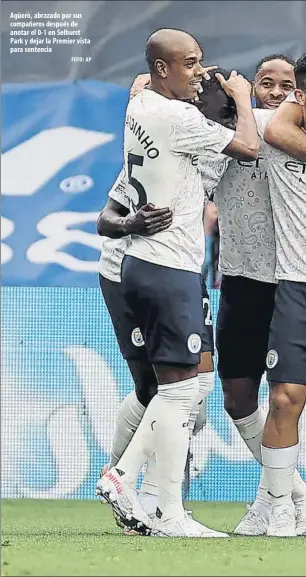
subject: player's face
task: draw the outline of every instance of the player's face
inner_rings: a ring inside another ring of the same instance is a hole
[[[202,52],[195,41],[191,46],[176,52],[171,62],[167,67],[167,84],[176,99],[192,99],[196,97],[199,89],[201,89],[200,85],[204,72],[202,65]]]
[[[293,66],[282,60],[277,59],[264,63],[256,75],[253,84],[254,94],[258,107],[268,109],[276,109],[295,88],[295,82]]]

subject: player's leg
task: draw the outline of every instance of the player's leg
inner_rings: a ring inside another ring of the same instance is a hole
[[[257,461],[261,462],[261,442],[266,417],[266,413],[258,403],[258,393],[262,375],[265,370],[265,361],[268,348],[269,327],[272,317],[274,306],[275,285],[264,283],[243,277],[236,277],[224,276],[222,280],[217,325],[217,346],[219,357],[218,369],[223,388],[225,408],[242,438]],[[258,492],[258,498],[250,510],[235,529],[236,534],[261,534],[265,533],[268,523],[270,512],[270,498],[267,492],[267,488],[262,484]]]
[[[110,462],[102,468],[101,475],[105,473],[108,469],[116,465],[130,442],[142,419],[144,413],[150,401],[157,391],[157,382],[155,373],[152,365],[148,360],[147,354],[143,339],[134,317],[123,294],[121,283],[116,283],[109,280],[100,275],[99,280],[102,293],[112,321],[120,350],[128,365],[135,385],[135,390],[130,392],[121,403],[116,420],[116,425],[111,448]],[[148,462],[141,494],[141,502],[144,509],[150,516],[154,516],[156,508],[157,494],[156,461],[153,453]]]
[[[276,290],[275,309],[271,326],[269,344],[269,351],[267,356],[268,378],[270,385],[270,398],[269,411],[263,434],[262,449],[262,455],[263,467],[269,491],[272,497],[272,511],[267,534],[273,536],[293,536],[297,534],[306,534],[306,528],[301,522],[299,515],[295,519],[295,511],[292,499],[292,495],[294,483],[294,475],[298,460],[299,448],[299,435],[298,426],[300,417],[306,402],[306,283],[301,283],[281,280]],[[300,506],[303,507],[303,499]],[[303,517],[303,509],[300,512]]]
[[[187,326],[191,319],[199,315],[199,305],[192,311],[192,305],[183,305],[179,308],[175,306],[176,319],[172,318],[170,314],[163,327],[166,332],[172,330],[177,336],[176,350],[166,351],[161,347],[160,351],[155,355],[154,360],[158,361],[161,357],[165,362],[161,363],[155,362],[155,368],[159,382],[162,386],[169,387],[169,391],[175,393],[176,386],[190,376],[192,378],[195,372],[199,370],[198,379],[199,389],[192,402],[188,423],[189,433],[188,446],[199,411],[200,405],[212,389],[214,380],[212,355],[213,343],[212,324],[207,291],[204,282],[201,287],[202,295],[202,324]],[[168,451],[173,454],[173,445],[179,449],[179,455],[173,455],[173,460],[177,468],[177,480],[173,483],[173,473],[171,479],[167,473],[167,466],[169,455],[163,447],[157,454],[157,461],[159,484],[159,491],[158,504],[159,518],[155,526],[160,531],[174,530],[175,523],[173,519],[180,517],[179,508],[181,504],[181,483],[184,461],[186,457],[186,446],[183,454],[183,443],[175,444],[175,438],[180,427],[175,431],[171,424],[166,435],[173,442],[168,444]],[[172,285],[182,283],[181,288],[192,279],[192,286],[185,286],[185,294],[189,295],[190,302],[194,303],[198,297],[193,285],[195,275],[190,274],[182,275],[178,273],[178,281],[173,280]],[[198,354],[197,335],[201,334],[202,329],[200,363],[198,368],[190,364],[195,362],[193,356]],[[163,437],[164,426],[169,424],[157,422],[157,442],[160,434],[160,444]],[[177,495],[177,509],[172,509],[173,495]],[[185,367],[180,366],[179,362],[186,362]],[[173,411],[175,401],[171,399]],[[178,361],[174,365],[170,365],[174,360]],[[166,356],[170,363],[166,365]],[[170,307],[166,305],[165,312]],[[201,279],[197,278],[197,282]]]
[[[158,529],[154,529],[160,534],[163,525],[165,535],[206,536],[224,536],[195,523],[190,527],[191,521],[187,519],[182,505],[181,488],[188,446],[188,422],[192,406],[199,392],[197,370],[202,342],[203,320],[201,313],[201,292],[199,275],[153,265],[128,256],[124,264],[123,275],[127,297],[131,306],[135,306],[150,358],[154,366],[158,381],[158,391],[150,403],[136,433],[113,473],[116,478],[118,498],[122,503],[122,496],[129,498],[128,487],[135,486],[137,475],[142,464],[153,449],[156,455],[158,480]]]
[[[265,369],[265,361],[268,348],[269,330],[274,308],[275,294],[275,285],[260,282],[241,277],[224,277],[217,323],[217,346],[219,350],[219,369],[223,386],[226,410],[230,414],[237,429],[256,459],[261,463],[261,442],[267,413],[258,404],[258,391],[262,375]],[[263,470],[256,498],[252,506],[234,530],[236,534],[253,535],[264,534],[267,528],[271,510],[271,498],[268,493],[264,470]],[[294,486],[293,497],[298,512],[302,498],[306,500],[306,487],[297,470],[294,475]],[[230,349],[228,342],[235,343]]]
[[[132,391],[125,397],[120,406],[116,421],[116,427],[113,439],[109,467],[115,466],[128,445],[140,423],[146,409],[150,401],[157,392],[157,385],[156,376],[152,366],[149,362],[144,347],[139,354],[137,359],[126,359],[135,384],[135,391]]]
[[[148,359],[146,351],[140,331],[136,329],[136,324],[121,289],[121,283],[112,282],[100,275],[100,287],[114,327],[120,349],[127,362],[135,384],[135,391],[130,392],[121,403],[116,420],[116,426],[113,439],[109,464],[101,469],[101,475],[110,467],[115,466],[131,440],[151,399],[157,391],[157,382],[154,370]],[[155,515],[157,496],[157,479],[155,454],[152,454],[148,461],[140,491],[140,501],[145,512],[151,517]],[[212,373],[200,374],[200,389],[203,393],[203,398],[208,394],[211,387]],[[206,291],[205,293],[205,303],[203,299],[203,310],[205,317],[210,323],[209,304]],[[199,410],[197,406],[189,423],[191,435]],[[211,366],[204,359],[205,366],[202,361],[200,368],[202,372],[211,370]],[[198,424],[199,431],[203,425]],[[201,356],[205,359],[206,352]]]
[[[135,391],[131,391],[122,402],[116,420],[116,427],[111,448],[110,467],[115,466],[135,432],[142,418],[149,400],[150,395],[156,393],[157,383],[154,371],[148,360],[143,339],[132,313],[129,308],[123,293],[121,283],[111,281],[100,274],[99,279],[100,288],[111,319],[119,347],[123,357],[128,363],[135,385]],[[146,390],[142,384],[146,382]]]

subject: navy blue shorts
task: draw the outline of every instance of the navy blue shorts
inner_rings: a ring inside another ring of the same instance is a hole
[[[269,333],[274,307],[276,284],[267,283],[239,276],[235,277],[225,275],[222,277],[216,333],[216,345],[218,353],[218,370],[220,377],[224,379],[247,378],[260,379],[266,368],[266,358],[268,350]]]
[[[123,261],[122,272],[122,289],[130,310],[143,336],[145,343],[149,360],[153,364],[163,363],[172,364],[197,365],[200,361],[201,352],[212,352],[212,327],[209,309],[203,314],[203,302],[201,280],[201,274],[161,266],[130,256],[126,256]]]
[[[127,360],[133,360],[137,359],[143,362],[148,359],[142,336],[136,320],[128,304],[122,291],[122,283],[115,282],[111,281],[99,274],[99,281],[101,290],[112,321],[118,344],[123,357]]]
[[[267,377],[269,382],[282,383],[289,383],[306,385],[306,283],[283,280],[281,280],[277,287],[275,297],[275,307],[270,330],[269,343],[269,350],[267,356]]]

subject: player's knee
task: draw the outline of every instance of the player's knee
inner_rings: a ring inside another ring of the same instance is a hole
[[[139,402],[146,408],[147,408],[150,402],[157,392],[157,384],[143,386],[140,386],[136,384],[135,389],[136,395]]]
[[[272,384],[270,388],[270,413],[275,418],[284,419],[293,418],[295,419],[299,417],[303,409],[305,402],[305,394],[304,387],[300,385],[280,383],[282,384]]]
[[[248,379],[222,379],[222,385],[224,397],[224,408],[231,418],[235,420],[243,418],[252,414],[255,412],[258,406],[258,387],[255,381]]]

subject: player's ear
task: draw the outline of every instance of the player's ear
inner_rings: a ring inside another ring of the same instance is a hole
[[[155,68],[157,75],[161,77],[162,78],[167,78],[168,71],[168,67],[166,63],[166,62],[161,59],[157,59],[154,64],[155,64]]]
[[[297,100],[300,105],[305,106],[306,104],[306,93],[299,89],[295,89],[295,96]]]

